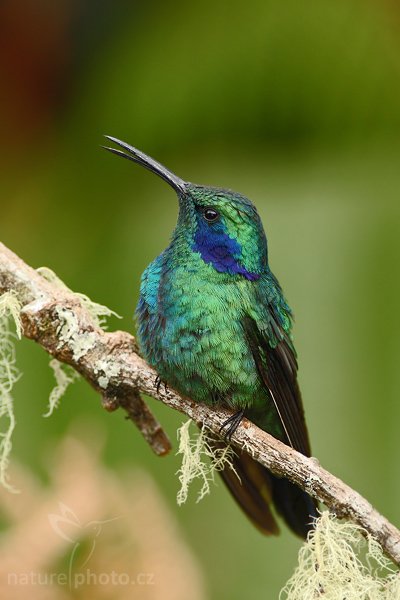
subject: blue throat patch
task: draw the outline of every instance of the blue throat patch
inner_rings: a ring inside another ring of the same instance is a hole
[[[223,224],[220,222],[210,225],[205,222],[200,218],[198,221],[198,225],[194,240],[193,250],[199,252],[203,260],[207,263],[211,263],[218,272],[233,274],[239,274],[252,281],[260,278],[259,274],[248,271],[238,262],[241,256],[241,247],[239,243],[225,232]]]

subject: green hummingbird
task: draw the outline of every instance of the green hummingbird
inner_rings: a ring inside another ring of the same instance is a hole
[[[153,159],[130,145],[110,136],[105,137],[121,148],[105,147],[111,152],[137,163],[159,176],[175,190],[179,203],[179,216],[169,245],[145,270],[141,278],[140,297],[136,311],[139,345],[144,358],[155,368],[161,380],[192,400],[217,407],[226,407],[235,412],[224,426],[224,436],[215,440],[215,445],[227,444],[244,415],[264,430],[309,457],[310,447],[297,376],[297,359],[291,336],[292,314],[276,278],[269,268],[266,235],[254,204],[244,196],[231,190],[199,185],[184,181]],[[227,467],[220,473],[231,494],[258,529],[268,535],[280,532],[271,505],[297,535],[306,537],[317,516],[317,504],[312,498],[288,480],[274,476],[246,453],[238,452],[233,461],[235,471]]]

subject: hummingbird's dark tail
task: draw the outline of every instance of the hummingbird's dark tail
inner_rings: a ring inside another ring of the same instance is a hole
[[[221,476],[235,500],[257,528],[265,535],[279,535],[279,529],[271,509],[272,504],[293,532],[303,538],[307,538],[307,534],[313,527],[313,522],[318,515],[316,502],[306,493],[286,479],[279,478],[273,475],[265,468],[247,454],[239,451],[234,457],[232,463],[234,470],[228,466],[220,472]],[[224,445],[224,441],[215,439],[212,445],[219,446]]]
[[[267,471],[272,481],[273,499],[274,504],[277,511],[283,518],[290,529],[296,534],[306,540],[308,532],[314,528],[315,521],[319,515],[317,511],[317,503],[313,498],[287,479],[274,476]]]

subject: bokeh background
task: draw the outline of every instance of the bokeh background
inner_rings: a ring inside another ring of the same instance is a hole
[[[172,189],[146,171],[101,151],[102,133],[122,138],[150,154],[186,180],[238,189],[256,203],[267,230],[271,267],[280,280],[296,315],[295,338],[300,364],[300,378],[314,454],[322,464],[364,495],[395,524],[400,524],[399,444],[400,332],[399,300],[400,222],[400,10],[392,0],[294,0],[174,2],[3,0],[0,6],[0,200],[1,206],[0,239],[31,265],[51,267],[68,286],[110,307],[124,318],[110,320],[109,327],[134,331],[133,316],[142,269],[166,246],[178,209]],[[17,347],[18,364],[23,374],[14,392],[17,425],[10,468],[22,492],[17,498],[1,492],[2,528],[0,551],[15,561],[1,572],[5,597],[20,598],[28,587],[7,585],[7,569],[22,572],[38,569],[55,572],[68,568],[73,543],[55,544],[47,516],[60,510],[59,501],[71,509],[84,527],[89,521],[124,516],[125,528],[110,542],[104,533],[85,568],[155,573],[156,585],[141,585],[129,590],[88,582],[77,590],[58,584],[30,586],[31,598],[274,598],[293,571],[300,542],[283,528],[279,539],[265,539],[250,526],[220,483],[202,503],[176,507],[178,457],[156,458],[121,412],[106,415],[96,394],[82,381],[71,386],[52,418],[42,418],[54,381],[44,351],[24,339]],[[151,405],[173,440],[183,417],[152,401]],[[162,509],[165,520],[150,519],[146,529],[131,495],[142,491],[148,511]],[[169,534],[170,545],[154,544],[154,539]],[[84,485],[90,477],[98,479],[90,494]],[[140,567],[143,547],[147,548],[147,568]],[[90,546],[95,533],[78,538]],[[59,482],[67,478],[74,496]]]

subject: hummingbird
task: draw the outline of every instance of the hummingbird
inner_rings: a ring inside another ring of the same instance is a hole
[[[119,148],[105,147],[109,151],[140,165],[158,176],[173,188],[178,198],[179,208],[177,223],[168,246],[144,271],[141,280],[139,301],[136,310],[138,342],[142,355],[158,374],[158,379],[194,401],[216,407],[227,407],[232,413],[213,443],[218,447],[227,444],[244,416],[275,437],[308,457],[311,452],[297,376],[298,364],[291,333],[293,317],[278,281],[271,271],[268,262],[267,240],[261,220],[253,203],[243,195],[228,189],[199,185],[184,181],[148,155],[122,141],[110,136],[104,136]],[[317,502],[286,478],[278,478],[244,452],[239,451],[233,457],[233,469],[228,465],[220,473],[231,494],[256,527],[266,535],[279,534],[276,512],[294,533],[305,539],[317,516]]]

